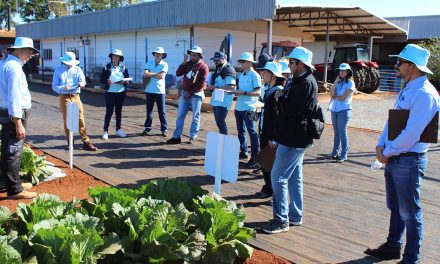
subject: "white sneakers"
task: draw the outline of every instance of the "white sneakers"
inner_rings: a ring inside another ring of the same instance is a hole
[[[123,138],[126,137],[126,136],[125,132],[121,129],[120,129],[116,131],[116,135]]]
[[[116,131],[115,135],[119,137],[125,138],[126,137],[126,133],[121,129],[120,129]],[[108,137],[108,132],[106,131],[105,130],[102,136],[103,141],[104,140],[108,140],[109,136]]]

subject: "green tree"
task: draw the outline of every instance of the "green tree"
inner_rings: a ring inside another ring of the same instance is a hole
[[[8,14],[8,8],[10,5],[11,15],[11,27],[13,27],[14,23],[12,20],[12,17],[17,10],[16,11],[17,4],[18,6],[18,1],[12,0],[4,0],[0,1],[0,27],[4,28],[7,26]]]
[[[440,83],[440,38],[431,38],[431,39],[417,43],[421,46],[429,50],[431,54],[428,64],[428,68],[433,72],[433,74],[429,76],[429,77],[433,83],[434,83],[438,86]]]
[[[76,14],[85,13],[93,11],[103,10],[111,8],[115,8],[138,3],[144,1],[140,0],[70,0],[69,4],[72,8],[72,14]]]

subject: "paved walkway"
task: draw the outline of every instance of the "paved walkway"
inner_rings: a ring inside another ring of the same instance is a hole
[[[353,129],[349,129],[350,145],[349,161],[343,164],[330,163],[324,158],[329,154],[332,143],[332,128],[328,126],[322,139],[306,152],[304,163],[304,226],[292,228],[289,232],[276,235],[258,234],[251,244],[297,263],[378,263],[376,259],[365,256],[362,252],[369,246],[377,246],[386,239],[389,213],[385,205],[383,172],[372,172],[369,167],[374,158],[374,147],[379,134]],[[157,136],[143,137],[137,135],[142,131],[145,114],[144,100],[128,97],[123,110],[123,128],[128,133],[128,138],[115,138],[114,131],[110,131],[110,139],[106,141],[100,140],[105,110],[103,94],[84,92],[81,96],[84,103],[88,132],[93,142],[100,150],[94,154],[80,150],[75,151],[75,166],[99,179],[116,186],[133,186],[155,179],[171,177],[185,177],[212,192],[214,179],[206,175],[203,170],[205,138],[208,131],[217,131],[212,113],[203,113],[201,131],[199,138],[195,145],[184,144],[171,146],[163,143],[167,140],[160,136],[157,113],[153,122]],[[68,153],[64,150],[65,142],[61,115],[58,109],[58,100],[48,85],[31,85],[33,104],[32,116],[29,123],[29,142],[44,151],[59,158],[68,160]],[[438,173],[440,165],[440,145],[432,148],[429,156],[430,162],[422,189],[422,201],[425,219],[425,227],[422,258],[422,263],[440,263],[440,230],[438,222],[440,215],[440,179]],[[222,197],[244,205],[247,216],[247,226],[257,227],[271,218],[272,211],[267,199],[257,199],[254,194],[259,191],[263,183],[262,177],[240,164],[239,182],[222,184]],[[166,106],[171,133],[175,126],[176,107]],[[236,134],[234,115],[230,112],[227,119],[231,134]],[[185,126],[183,141],[187,141],[189,115]],[[80,137],[76,136],[76,145],[80,146]]]

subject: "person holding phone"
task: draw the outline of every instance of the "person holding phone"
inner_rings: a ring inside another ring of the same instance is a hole
[[[351,115],[352,103],[352,96],[355,90],[355,84],[353,80],[353,72],[349,64],[345,63],[341,63],[337,69],[338,75],[334,83],[330,89],[330,94],[331,100],[329,104],[329,109],[331,112],[331,116],[334,133],[334,141],[333,148],[330,159],[339,162],[343,162],[347,160],[347,154],[349,146],[349,141],[347,131],[347,126]]]

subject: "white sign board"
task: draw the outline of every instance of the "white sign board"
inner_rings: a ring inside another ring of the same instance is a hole
[[[79,108],[77,104],[73,102],[68,102],[67,105],[66,122],[66,126],[69,130],[69,161],[70,169],[74,168],[73,167],[73,133],[78,133],[79,131]]]
[[[67,128],[72,132],[77,133],[79,132],[79,108],[77,104],[73,102],[68,102],[67,105],[66,124]]]
[[[216,132],[208,132],[206,140],[205,161],[204,169],[207,174],[215,177],[215,192],[220,195],[220,188],[221,180],[232,182],[236,182],[238,175],[239,154],[240,144],[238,138],[235,136],[224,135]]]

